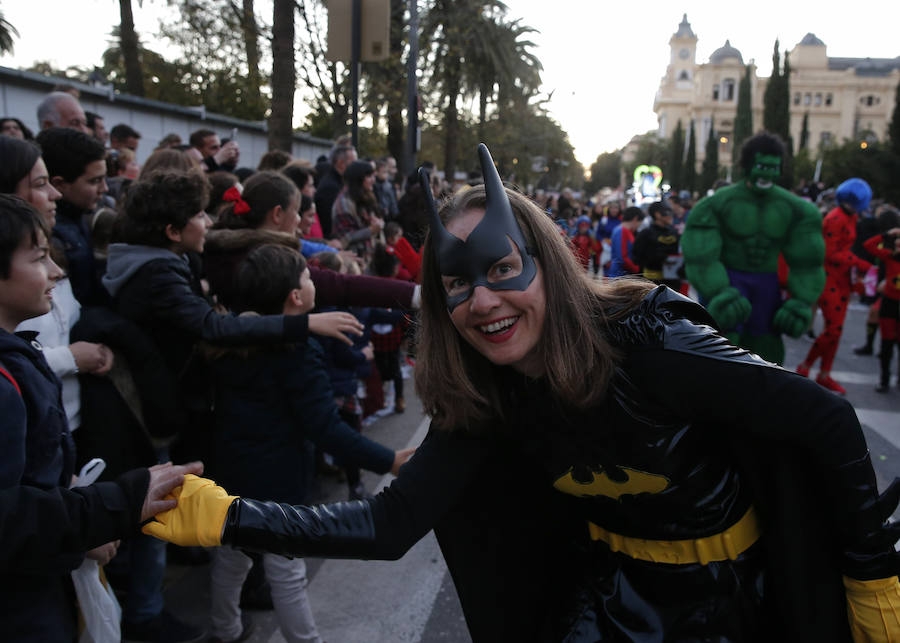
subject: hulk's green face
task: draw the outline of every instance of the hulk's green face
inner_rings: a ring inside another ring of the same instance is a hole
[[[774,155],[769,155],[757,153],[754,158],[754,161],[749,173],[748,179],[748,183],[752,190],[763,192],[770,189],[781,174],[781,157]]]

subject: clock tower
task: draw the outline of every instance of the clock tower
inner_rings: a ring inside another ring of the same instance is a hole
[[[670,39],[670,63],[668,73],[671,79],[677,83],[688,81],[693,82],[694,77],[697,37],[693,32],[685,13],[677,31]],[[688,88],[682,85],[681,88]]]
[[[654,109],[658,118],[658,137],[668,138],[676,128],[678,121],[682,121],[682,127],[686,130],[690,125],[690,106],[694,98],[695,88],[695,74],[697,70],[696,55],[697,36],[693,32],[685,14],[676,32],[670,37],[670,62],[662,79],[654,103]]]

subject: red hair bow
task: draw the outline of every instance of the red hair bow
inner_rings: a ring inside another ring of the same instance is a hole
[[[251,209],[248,203],[242,198],[241,194],[236,187],[230,187],[223,195],[223,200],[229,202],[233,202],[234,204],[233,210],[235,215],[239,216],[249,212]]]

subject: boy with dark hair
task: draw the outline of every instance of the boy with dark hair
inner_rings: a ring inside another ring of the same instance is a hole
[[[616,277],[640,273],[640,267],[634,262],[633,255],[634,233],[638,228],[643,220],[644,214],[642,210],[634,205],[626,209],[622,216],[622,223],[614,229],[611,238],[611,260],[606,277]]]
[[[638,233],[633,247],[633,253],[635,261],[641,268],[643,276],[660,284],[664,284],[677,291],[680,287],[680,279],[672,276],[670,270],[664,272],[669,256],[679,255],[679,236],[673,225],[673,213],[664,202],[655,202],[650,204],[648,211],[652,219],[651,224]]]
[[[108,299],[100,286],[98,266],[94,257],[89,226],[84,216],[94,210],[103,194],[108,190],[105,179],[107,171],[105,159],[107,150],[93,137],[78,131],[66,128],[50,128],[39,133],[36,140],[41,147],[51,184],[63,195],[57,203],[56,220],[52,235],[54,244],[64,252],[67,272],[76,298],[82,305],[104,304]]]
[[[53,286],[63,273],[50,257],[47,231],[38,213],[25,200],[9,195],[0,195],[0,369],[0,415],[3,419],[3,430],[0,434],[0,490],[25,485],[49,490],[69,486],[74,470],[75,449],[63,409],[60,384],[44,358],[34,333],[14,333],[16,326],[25,320],[50,312]],[[30,574],[3,574],[0,585],[0,621],[9,640],[49,641],[75,640],[76,622],[68,573],[82,563],[83,553],[50,558],[35,565]]]
[[[347,461],[380,473],[391,471],[395,475],[413,450],[394,452],[363,437],[340,419],[318,342],[311,338],[306,344],[217,350],[213,355],[213,369],[216,387],[214,457],[217,479],[234,493],[263,497],[279,502],[300,503],[305,502],[313,467],[306,440]],[[315,305],[315,290],[303,257],[297,251],[283,246],[265,245],[252,250],[236,270],[233,307],[246,315],[270,314],[298,315],[309,312]],[[320,641],[306,594],[305,561],[264,554],[263,562],[278,620],[285,638],[290,641]],[[251,566],[251,559],[238,550],[217,549],[211,572],[212,634],[223,640],[240,640],[244,633],[239,606],[240,589]]]

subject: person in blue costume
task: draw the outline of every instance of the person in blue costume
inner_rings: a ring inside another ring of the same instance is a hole
[[[600,282],[586,277],[550,220],[529,199],[503,187],[486,147],[478,147],[485,184],[454,195],[438,209],[430,201],[431,229],[425,247],[417,389],[433,424],[427,438],[388,488],[372,499],[311,507],[235,498],[206,478],[192,478],[174,494],[180,504],[145,527],[146,532],[182,544],[222,545],[293,555],[397,559],[433,527],[451,572],[474,641],[632,641],[887,640],[898,635],[897,530],[885,521],[897,505],[900,482],[879,496],[865,441],[851,405],[811,383],[726,342],[702,307],[668,289],[634,278]]]

